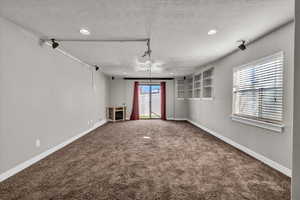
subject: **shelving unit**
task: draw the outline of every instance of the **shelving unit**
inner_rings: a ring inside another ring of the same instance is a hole
[[[210,68],[210,69],[204,71],[203,74],[203,98],[212,98],[212,93],[213,89],[212,85],[213,81],[213,72],[214,68]]]
[[[187,97],[189,98],[193,98],[193,77],[188,77],[187,80]]]
[[[177,99],[184,99],[185,95],[184,79],[181,79],[176,81],[176,85]]]
[[[198,73],[194,75],[187,77],[186,86],[186,94],[188,99],[195,100],[199,100],[203,99],[205,100],[209,100],[213,99],[213,83],[214,69],[215,68],[211,67],[210,68],[206,68]]]
[[[194,98],[200,98],[201,96],[201,83],[202,75],[201,73],[194,76]]]

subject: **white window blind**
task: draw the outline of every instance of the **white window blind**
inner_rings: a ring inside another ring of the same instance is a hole
[[[275,54],[238,68],[234,71],[233,100],[233,114],[258,120],[267,122],[278,123],[282,122],[283,118],[283,61],[284,57],[283,52],[280,52]]]

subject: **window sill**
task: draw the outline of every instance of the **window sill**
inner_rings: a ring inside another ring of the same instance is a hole
[[[276,132],[281,133],[283,132],[284,124],[276,124],[268,122],[261,121],[257,120],[251,119],[248,118],[235,115],[231,115],[231,119],[234,121],[250,125],[266,129]]]
[[[205,98],[201,97],[203,98],[186,98],[189,100],[214,100],[214,98],[213,97],[209,98]]]
[[[175,98],[178,100],[185,100],[185,98]]]
[[[214,100],[214,98],[212,97],[203,97],[202,100]]]

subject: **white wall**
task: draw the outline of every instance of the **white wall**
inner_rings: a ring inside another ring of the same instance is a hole
[[[237,143],[246,147],[257,153],[262,155],[290,169],[292,166],[292,130],[293,108],[293,62],[294,24],[290,24],[249,45],[247,51],[239,51],[213,63],[210,65],[215,67],[214,76],[214,100],[188,100],[189,119],[215,132],[232,140]],[[264,129],[232,121],[230,117],[232,110],[232,95],[233,73],[233,68],[272,54],[282,50],[285,52],[284,71],[284,121],[285,127],[283,133],[277,133]]]
[[[134,80],[125,80],[122,78],[115,78],[114,80],[110,79],[110,106],[117,106],[126,105],[127,107],[127,118],[129,118],[131,114],[132,109],[133,97],[133,92]],[[181,110],[185,110],[184,107],[184,101],[177,101],[175,98],[175,91],[174,80],[166,80],[166,112],[167,118],[171,119],[176,118],[186,118],[185,112],[181,112]],[[158,83],[161,81],[154,81],[152,82]],[[144,82],[146,81],[142,81],[140,82]]]
[[[93,88],[92,77],[92,71],[86,66],[63,55],[47,46],[39,47],[39,38],[17,26],[1,18],[0,19],[0,103],[0,174],[29,159],[65,141],[73,136],[83,132],[92,127],[93,123],[87,124],[91,119],[94,123],[105,118],[105,108],[107,101],[107,81],[105,76],[100,72],[95,72],[94,76],[95,84]],[[38,148],[34,145],[38,138],[42,145]]]

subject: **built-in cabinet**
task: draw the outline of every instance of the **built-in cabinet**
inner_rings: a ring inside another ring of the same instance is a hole
[[[194,76],[194,86],[193,91],[194,91],[193,95],[194,93],[193,97],[196,98],[200,98],[201,96],[201,87],[202,83],[201,85],[202,79],[202,75],[201,73]]]
[[[186,79],[182,78],[176,80],[176,87],[177,99],[185,99],[183,98],[190,99],[212,99],[213,97],[213,80],[214,68],[212,67],[207,67],[209,68],[205,68],[201,71],[192,75],[186,77]]]
[[[177,79],[176,82],[176,95],[177,99],[184,99],[185,97],[185,82],[184,78],[180,79]]]
[[[214,97],[212,96],[213,88],[212,84],[213,82],[213,70],[215,69],[211,68],[203,72],[203,98],[210,98]]]
[[[188,77],[187,80],[187,98],[193,98],[193,77]]]

